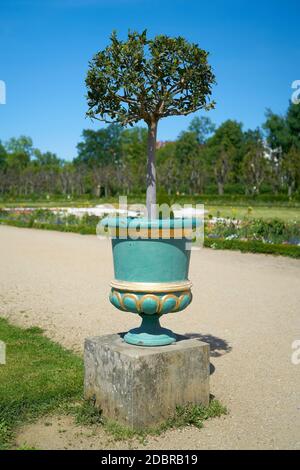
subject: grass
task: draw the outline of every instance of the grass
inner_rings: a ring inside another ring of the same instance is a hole
[[[105,431],[112,435],[115,440],[125,440],[137,438],[143,443],[148,436],[158,436],[167,430],[189,426],[193,426],[199,429],[203,427],[206,420],[228,414],[226,407],[221,404],[218,400],[212,397],[208,407],[200,405],[188,404],[185,406],[177,406],[173,415],[159,426],[152,428],[148,428],[142,431],[132,429],[110,420],[106,419],[98,409],[94,405],[92,401],[84,401],[75,405],[71,405],[68,412],[74,416],[76,423],[87,426],[96,425],[102,425]]]
[[[224,205],[212,205],[208,204],[204,206],[208,213],[215,217],[228,217],[232,218],[241,219],[247,217],[263,219],[270,219],[277,218],[287,222],[290,221],[300,221],[300,207],[285,207],[273,205],[259,206],[260,205],[246,206]]]
[[[154,429],[146,429],[142,432],[129,429],[102,416],[102,413],[93,404],[82,399],[83,381],[83,363],[81,358],[43,336],[42,331],[38,328],[23,329],[9,324],[6,320],[0,318],[0,339],[6,343],[7,356],[5,365],[0,365],[0,449],[8,449],[13,447],[15,433],[18,426],[33,421],[41,416],[55,412],[61,414],[69,414],[73,415],[77,424],[88,426],[100,426],[117,440],[125,440],[137,438],[143,442],[148,435],[158,435],[169,429],[192,425],[201,428],[205,420],[227,413],[226,408],[213,398],[207,408],[200,405],[188,405],[184,407],[178,407],[170,418],[160,426]],[[18,449],[30,449],[25,445]]]
[[[23,329],[10,325],[5,319],[0,319],[0,339],[6,343],[6,365],[0,365],[0,449],[8,447],[12,441],[15,429],[20,424],[52,411],[60,406],[65,402],[81,399],[83,369],[82,360],[74,354],[43,336],[41,330],[37,328]]]
[[[38,208],[71,207],[79,207],[77,208],[86,207],[93,207],[96,205],[106,204],[110,204],[114,205],[118,204],[118,197],[114,197],[110,198],[102,198],[80,199],[65,199],[61,198],[56,200],[56,199],[49,200],[43,199],[35,201],[31,200],[6,200],[0,199],[0,208],[10,208],[19,207]],[[136,199],[128,198],[128,203],[132,203]]]

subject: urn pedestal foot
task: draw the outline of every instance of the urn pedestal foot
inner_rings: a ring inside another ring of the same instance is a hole
[[[125,342],[133,345],[144,346],[162,346],[171,344],[176,342],[176,336],[171,330],[161,327],[158,314],[154,314],[152,315],[141,315],[142,321],[140,327],[130,330],[124,337]]]

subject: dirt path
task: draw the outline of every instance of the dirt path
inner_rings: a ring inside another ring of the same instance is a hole
[[[229,416],[208,422],[202,431],[191,428],[169,432],[158,438],[150,438],[146,448],[162,449],[239,448],[300,448],[300,365],[294,365],[291,360],[293,340],[300,339],[300,262],[287,258],[203,249],[192,253],[190,277],[194,285],[194,301],[187,310],[163,319],[162,323],[179,333],[191,333],[205,337],[211,343],[213,372],[211,376],[211,392],[230,409]],[[22,326],[39,325],[49,337],[80,352],[85,336],[123,331],[137,324],[135,316],[115,310],[109,303],[107,298],[112,272],[111,248],[108,241],[100,241],[94,237],[0,226],[0,315]],[[110,441],[101,431],[92,433],[74,426],[71,422],[52,418],[51,426],[45,426],[44,420],[23,430],[18,440],[42,448],[64,447],[97,448],[113,447]],[[128,445],[116,444],[120,449]],[[66,428],[59,432],[59,426]]]

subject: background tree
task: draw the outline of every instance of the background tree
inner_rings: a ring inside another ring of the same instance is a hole
[[[221,124],[213,135],[207,142],[207,148],[205,151],[206,159],[211,170],[215,176],[219,195],[223,195],[224,191],[224,186],[233,174],[237,181],[237,177],[243,156],[243,146],[244,138],[242,130],[242,124],[232,120],[228,120]]]
[[[30,157],[28,154],[21,152],[15,152],[11,153],[7,153],[7,167],[17,173],[17,172],[21,173],[21,172],[25,167],[29,165],[30,161]]]
[[[270,154],[271,176],[270,181],[272,185],[274,193],[277,195],[283,183],[282,172],[285,172],[285,180],[289,181],[288,186],[288,191],[292,192],[296,184],[296,180],[291,182],[292,175],[296,174],[292,171],[292,167],[294,167],[294,159],[296,155],[296,151],[294,149],[291,153],[292,146],[295,149],[300,149],[300,106],[290,102],[287,112],[284,116],[280,116],[274,113],[270,110],[267,110],[266,116],[266,120],[263,126],[266,134],[266,139],[271,151]]]
[[[176,149],[175,154],[177,161],[177,165],[180,172],[180,183],[177,188],[184,192],[186,191],[190,194],[202,192],[201,191],[203,184],[202,177],[203,179],[203,171],[204,167],[201,153],[196,132],[185,131],[180,134],[176,144]],[[187,188],[186,181],[190,181]]]
[[[134,124],[141,120],[145,121],[148,127],[147,191],[147,208],[149,217],[155,218],[156,190],[155,156],[158,121],[166,116],[187,115],[203,108],[207,110],[212,108],[214,104],[209,99],[214,78],[211,68],[207,61],[208,53],[195,44],[191,44],[181,37],[171,38],[164,35],[157,36],[153,39],[148,39],[145,31],[141,34],[134,32],[128,34],[127,42],[118,39],[115,32],[111,37],[111,44],[96,54],[90,64],[86,80],[88,92],[88,116],[107,122],[117,122],[124,126]]]
[[[293,146],[299,149],[300,149],[300,108],[299,104],[295,104],[291,102],[290,103],[287,111],[286,118],[286,122],[289,136],[288,147],[288,151]]]
[[[7,142],[6,142],[5,146],[8,153],[17,154],[23,154],[27,156],[29,160],[30,159],[34,152],[33,143],[31,138],[23,135],[18,138],[12,138]]]
[[[0,168],[4,168],[6,164],[6,161],[7,153],[5,148],[0,139]]]
[[[33,153],[34,157],[33,163],[37,165],[38,166],[46,167],[50,167],[59,166],[60,162],[60,161],[56,154],[49,151],[43,153],[38,149],[34,149]]]
[[[82,135],[82,141],[77,144],[78,155],[75,160],[75,164],[86,164],[91,168],[99,166],[102,166],[111,162],[115,163],[120,157],[121,153],[121,127],[116,125],[111,125],[106,128],[97,130],[97,131],[89,129],[83,130]]]
[[[169,196],[173,193],[177,193],[180,183],[180,170],[176,156],[176,148],[177,142],[167,142],[165,145],[157,150],[157,156],[158,178],[158,184],[162,187],[164,187],[166,191]]]
[[[251,194],[253,195],[260,192],[260,188],[265,178],[267,170],[267,161],[265,157],[265,150],[262,133],[258,128],[254,131],[249,130],[245,134],[245,155],[242,162],[242,168],[243,176],[245,184],[246,194]]]
[[[144,186],[146,162],[147,146],[147,129],[141,127],[137,127],[123,130],[121,137],[122,160],[119,185],[126,188],[126,193],[129,194],[132,190],[140,193],[140,188]]]
[[[83,140],[77,144],[78,155],[74,162],[78,169],[85,167],[89,168],[93,172],[92,176],[93,192],[98,198],[100,195],[103,188],[105,196],[108,195],[111,189],[111,177],[115,169],[119,166],[121,157],[121,126],[115,125],[111,125],[106,128],[95,131],[93,130],[87,129],[82,132],[82,136]]]
[[[188,128],[188,130],[195,133],[196,134],[197,140],[200,145],[204,145],[209,137],[212,135],[215,130],[216,126],[215,125],[211,120],[210,118],[204,116],[200,117],[196,116],[192,120]]]
[[[273,151],[277,154],[277,158],[280,158],[281,153],[289,150],[291,144],[289,130],[286,121],[285,117],[273,113],[269,108],[266,112],[266,120],[262,127],[265,131],[267,143]]]
[[[225,141],[223,141],[219,147],[217,157],[214,164],[214,172],[218,188],[218,194],[223,196],[224,192],[224,184],[228,181],[229,175],[232,165],[234,150],[233,146]]]
[[[289,130],[285,116],[281,116],[274,113],[269,109],[266,112],[266,120],[262,127],[265,130],[266,140],[269,150],[269,160],[270,164],[269,181],[275,194],[279,193],[281,182],[281,171],[283,154],[287,153],[291,146],[291,139]]]
[[[292,146],[288,152],[283,156],[282,163],[282,171],[283,177],[287,185],[288,189],[288,196],[291,197],[293,192],[300,183],[300,149],[294,146]]]
[[[159,194],[172,200],[180,193],[195,195],[209,193],[221,192],[236,193],[247,193],[267,192],[272,200],[272,194],[282,194],[286,192],[294,199],[300,199],[300,182],[299,178],[300,154],[299,105],[289,104],[287,111],[282,117],[269,111],[265,125],[264,135],[259,129],[242,132],[242,124],[231,120],[223,122],[210,136],[207,132],[210,128],[210,120],[194,118],[186,130],[180,133],[176,140],[168,142],[161,142],[157,150],[157,159]],[[4,144],[0,144],[0,197],[19,197],[72,196],[100,197],[124,193],[137,197],[143,193],[146,170],[148,133],[145,127],[124,128],[117,123],[98,130],[84,130],[78,146],[78,156],[73,161],[61,159],[52,152],[42,151],[34,147],[30,137],[23,136],[10,139]]]

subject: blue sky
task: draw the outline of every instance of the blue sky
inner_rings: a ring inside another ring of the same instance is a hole
[[[244,123],[244,128],[254,128],[263,123],[265,110],[269,106],[274,112],[285,113],[292,92],[291,83],[300,78],[299,6],[295,0],[263,0],[259,1],[233,0],[69,0],[0,0],[0,79],[5,81],[7,89],[7,104],[0,106],[0,139],[5,141],[10,137],[22,134],[32,136],[35,147],[56,152],[61,158],[72,159],[76,154],[76,146],[83,128],[99,128],[102,124],[94,124],[85,118],[86,106],[84,80],[89,60],[94,53],[106,46],[110,33],[115,28],[123,39],[129,29],[141,31],[147,27],[150,37],[157,34],[182,35],[210,52],[210,58],[217,80],[212,94],[217,103],[216,109],[206,114],[218,125],[226,119],[235,119]],[[171,118],[160,121],[158,135],[161,140],[175,139],[179,132],[187,127],[193,116]]]

